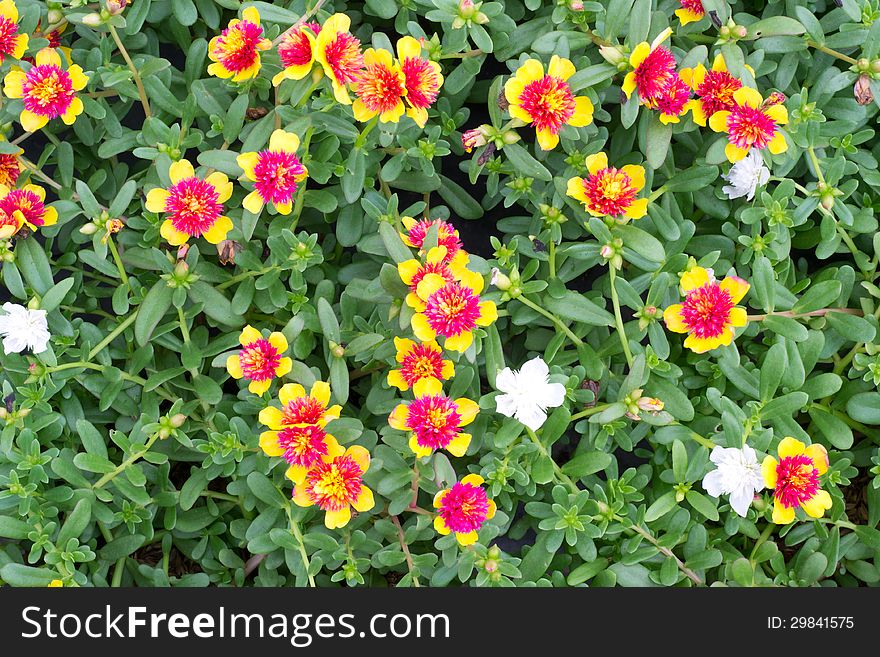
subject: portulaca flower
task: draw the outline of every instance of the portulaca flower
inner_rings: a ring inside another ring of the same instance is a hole
[[[540,356],[528,361],[517,371],[506,368],[497,374],[495,387],[504,394],[496,396],[496,407],[498,412],[506,416],[514,418],[534,431],[540,428],[547,419],[546,409],[561,406],[564,400],[567,389],[562,384],[549,382],[549,368]]]
[[[19,353],[26,349],[30,349],[36,354],[46,351],[50,337],[47,325],[46,310],[32,310],[20,305],[7,302],[2,307],[5,314],[0,315],[0,335],[3,339],[4,354]]]
[[[718,467],[703,478],[702,485],[709,494],[716,498],[723,494],[728,494],[731,506],[740,516],[745,517],[756,492],[764,489],[764,482],[761,472],[761,467],[754,449],[746,444],[742,449],[714,446],[709,459]]]
[[[770,175],[769,169],[765,166],[760,151],[753,149],[745,157],[734,164],[726,175],[722,174],[722,178],[732,184],[721,187],[723,192],[731,199],[739,198],[745,196],[750,201],[754,198],[757,188],[766,184]]]

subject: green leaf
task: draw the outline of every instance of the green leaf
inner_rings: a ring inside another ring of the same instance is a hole
[[[40,303],[40,308],[49,312],[55,310],[62,302],[68,293],[72,288],[75,282],[74,278],[71,277],[63,280],[50,288],[43,296]]]
[[[173,290],[168,286],[166,281],[160,279],[152,287],[139,307],[137,317],[134,324],[134,333],[137,343],[141,346],[146,345],[159,323],[170,308],[172,303]]]
[[[521,176],[530,177],[545,181],[552,181],[552,175],[546,167],[529,154],[527,150],[517,143],[505,145],[503,151],[514,171]]]
[[[613,458],[610,454],[599,451],[594,451],[590,452],[583,452],[576,455],[561,467],[562,472],[576,479],[582,478],[603,470],[611,464]]]
[[[145,536],[138,534],[120,536],[109,542],[97,551],[100,558],[108,562],[114,562],[119,559],[130,555],[143,545],[145,541]]]
[[[613,315],[582,295],[568,290],[562,298],[558,299],[548,296],[544,297],[544,308],[564,319],[596,326],[613,326],[615,321]]]
[[[838,449],[845,450],[852,447],[854,439],[852,431],[848,425],[842,420],[833,414],[814,406],[809,409],[808,413],[826,440]]]
[[[222,293],[209,284],[202,281],[196,281],[190,284],[188,295],[191,300],[204,304],[203,311],[205,315],[219,323],[232,328],[238,328],[244,325],[244,320],[239,314],[235,313],[228,298]]]
[[[880,392],[871,391],[855,394],[849,399],[846,406],[847,415],[854,420],[867,424],[874,425],[880,425]]]
[[[651,522],[664,516],[677,506],[676,495],[676,491],[669,491],[654,501],[646,511],[645,518],[645,522]]]
[[[258,499],[265,503],[278,508],[283,508],[290,503],[280,491],[276,485],[264,475],[258,472],[251,472],[247,477],[247,483],[248,487]]]
[[[685,498],[695,510],[710,520],[715,521],[719,520],[719,514],[715,503],[710,500],[705,496],[695,490],[690,490],[685,493]]]
[[[37,568],[17,563],[8,563],[0,568],[0,578],[6,583],[14,587],[47,587],[54,579],[60,579],[60,575],[56,572],[42,568]]]
[[[774,36],[791,35],[795,36],[803,34],[805,30],[804,26],[795,19],[785,16],[775,16],[757,21],[747,26],[747,34],[746,39],[755,39]]]
[[[4,515],[0,515],[0,537],[13,540],[25,540],[32,529],[29,524],[20,519]]]
[[[760,400],[766,402],[772,399],[782,379],[788,365],[787,352],[784,344],[777,342],[771,346],[766,355],[760,369]]]
[[[104,436],[89,422],[83,418],[76,421],[76,429],[83,446],[88,453],[107,459],[108,454]]]
[[[328,301],[323,297],[318,299],[317,306],[317,313],[323,335],[328,340],[338,343],[341,341],[339,324],[335,314]]]
[[[78,502],[63,524],[56,540],[56,545],[65,545],[72,538],[79,538],[88,526],[92,515],[92,504],[91,500],[84,498]]]
[[[846,313],[834,312],[827,312],[825,317],[829,324],[841,335],[846,338],[855,342],[862,342],[869,343],[873,341],[876,334],[876,330],[873,324],[865,318]]]
[[[792,312],[798,314],[810,312],[824,308],[836,300],[840,296],[841,290],[841,283],[837,280],[827,280],[812,285],[796,304],[792,307]]]
[[[399,235],[392,225],[386,222],[379,223],[379,234],[389,256],[396,263],[400,263],[413,258],[412,251],[404,244]]]

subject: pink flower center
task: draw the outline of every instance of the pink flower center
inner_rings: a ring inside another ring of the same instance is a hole
[[[689,11],[693,14],[702,16],[704,13],[704,9],[701,0],[679,0],[682,8]]]
[[[429,377],[441,378],[443,363],[442,353],[425,344],[417,344],[408,352],[404,356],[401,365],[401,373],[406,383],[410,386],[422,379]]]
[[[485,490],[469,483],[456,482],[441,499],[438,513],[450,530],[457,533],[466,533],[479,530],[485,522],[489,509],[488,499]]]
[[[445,337],[453,337],[472,330],[476,325],[476,320],[480,317],[479,298],[471,289],[456,282],[450,282],[432,294],[427,300],[424,314],[428,324],[434,332]]]
[[[633,187],[631,178],[624,172],[614,167],[601,169],[583,180],[584,191],[589,201],[589,207],[595,212],[610,216],[622,216],[630,206],[636,198],[637,190]]]
[[[383,64],[377,63],[368,66],[357,81],[355,90],[358,96],[367,108],[374,112],[380,113],[392,110],[396,107],[406,92],[403,81],[398,72],[387,67]]]
[[[355,83],[363,67],[363,56],[360,50],[360,40],[348,33],[340,33],[325,47],[325,57],[334,79],[340,85]]]
[[[404,74],[407,93],[406,99],[413,107],[426,109],[432,105],[436,99],[440,88],[439,78],[433,66],[427,61],[423,59],[410,57],[405,59],[401,64],[401,68]]]
[[[726,71],[715,71],[709,70],[702,83],[698,86],[697,91],[703,111],[706,117],[711,117],[715,112],[732,110],[735,105],[733,98],[734,92],[742,86],[742,82]]]
[[[420,446],[434,450],[444,448],[458,435],[461,419],[457,406],[453,400],[443,395],[433,395],[418,398],[409,404],[406,424],[408,429],[414,433],[417,442]]]
[[[257,47],[262,38],[263,30],[261,26],[246,20],[242,20],[233,26],[225,28],[215,43],[213,53],[219,63],[230,72],[239,73],[248,69],[257,62],[259,55]]]
[[[819,489],[819,474],[812,460],[805,453],[797,456],[791,456],[782,458],[776,467],[777,481],[774,497],[786,508],[796,507],[816,496]]]
[[[306,177],[306,169],[294,153],[283,151],[274,151],[264,150],[259,153],[259,160],[254,169],[254,174],[256,179],[255,188],[264,202],[283,203],[289,203],[297,189],[297,183]]]
[[[320,31],[320,27],[313,24],[306,24],[304,27],[290,32],[278,46],[278,52],[283,66],[286,68],[293,66],[298,66],[307,65],[312,62],[313,55],[311,43],[304,31],[307,27],[314,35]]]
[[[318,461],[308,473],[304,484],[309,499],[321,509],[327,511],[337,511],[345,508],[351,503],[357,500],[361,494],[363,471],[354,459],[347,455],[343,455],[334,459],[329,463]]]
[[[656,109],[666,116],[677,116],[681,115],[688,100],[690,95],[690,87],[676,74],[666,89],[656,98],[655,105]]]
[[[46,64],[33,66],[28,70],[23,86],[23,99],[25,109],[35,114],[53,119],[65,113],[69,107],[75,95],[71,79],[68,72],[55,65]]]
[[[711,338],[720,336],[730,322],[730,313],[735,305],[728,292],[720,287],[717,283],[710,283],[688,292],[682,308],[682,319],[689,332],[699,338]]]
[[[289,464],[310,468],[322,461],[322,457],[326,456],[328,452],[326,441],[326,432],[318,426],[314,425],[287,427],[278,432],[278,444],[284,451],[284,457]]]
[[[309,396],[303,396],[290,401],[282,411],[283,414],[282,425],[288,426],[300,424],[317,424],[323,420],[327,409],[321,402],[314,398]]]
[[[531,82],[525,86],[519,98],[519,105],[531,116],[533,124],[537,130],[548,130],[555,135],[574,113],[576,106],[575,99],[567,82],[554,76],[546,75],[539,80]]]
[[[280,362],[281,356],[276,348],[266,339],[261,339],[243,346],[239,353],[239,358],[242,371],[245,378],[255,381],[264,381],[273,379]]]
[[[432,273],[441,276],[446,282],[450,282],[454,280],[454,276],[445,262],[428,262],[421,265],[414,275],[409,289],[416,294],[419,283],[423,280],[425,276]]]
[[[196,177],[189,177],[181,180],[170,188],[165,209],[175,229],[191,236],[197,237],[210,229],[221,215],[223,207],[218,201],[219,196],[215,187],[206,181]]]
[[[408,238],[411,245],[415,248],[421,250],[425,239],[430,229],[435,225],[438,227],[438,246],[445,246],[447,250],[447,260],[451,259],[463,246],[454,227],[449,223],[439,219],[435,220],[431,220],[423,219],[414,224],[408,231]]]
[[[16,211],[20,212],[26,222],[33,226],[42,226],[44,222],[45,207],[43,201],[34,193],[28,190],[22,189],[10,190],[6,197],[0,200],[0,216],[9,218],[4,224],[12,224],[16,223],[13,216]]]
[[[676,75],[675,71],[676,63],[673,54],[666,48],[660,46],[652,50],[649,54],[635,69],[635,79],[639,96],[650,108],[658,96],[666,89]]]
[[[742,149],[747,149],[753,146],[759,149],[765,148],[776,134],[776,122],[760,108],[755,108],[744,105],[735,105],[727,119],[727,125],[730,143]]]
[[[4,16],[0,18],[0,61],[2,61],[4,55],[12,55],[15,49],[17,42],[17,24]]]
[[[16,155],[8,154],[0,154],[0,183],[8,187],[12,187],[16,182],[21,170],[20,164]]]

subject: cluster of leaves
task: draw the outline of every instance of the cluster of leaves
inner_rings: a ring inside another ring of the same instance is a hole
[[[139,0],[108,21],[134,62],[129,67],[107,28],[82,23],[91,10],[83,3],[18,0],[23,32],[62,14],[69,24],[63,40],[90,78],[82,114],[71,128],[56,120],[21,144],[59,214],[58,224],[3,245],[2,296],[48,310],[52,348],[39,355],[0,354],[4,410],[0,410],[0,578],[10,585],[151,586],[460,585],[490,586],[859,585],[880,583],[880,386],[879,143],[874,130],[880,99],[880,11],[875,0],[703,1],[707,17],[682,28],[672,16],[673,0],[603,0],[596,2],[407,0],[244,2],[236,0]],[[410,331],[395,263],[417,255],[399,240],[402,216],[449,220],[460,230],[474,269],[488,277],[493,266],[512,276],[514,289],[486,291],[501,315],[458,360],[449,395],[480,401],[467,456],[414,459],[404,437],[386,424],[400,394],[385,382],[395,356],[392,338]],[[306,79],[271,88],[278,57],[263,55],[268,73],[240,85],[206,75],[208,43],[243,6],[257,6],[271,40],[307,14],[347,13],[361,42],[388,48],[398,35],[415,35],[443,68],[445,83],[425,130],[410,120],[363,129],[325,87]],[[228,377],[223,368],[244,324],[283,332],[290,345],[291,382],[328,381],[344,413],[327,427],[342,445],[366,446],[374,458],[364,481],[376,492],[377,506],[337,531],[324,528],[321,512],[292,505],[283,466],[260,450],[257,414],[268,403]],[[599,46],[633,47],[672,25],[672,48],[681,66],[692,66],[721,51],[731,71],[788,97],[790,150],[773,158],[772,178],[752,203],[722,193],[726,137],[697,127],[689,117],[669,126],[619,92],[624,73],[601,57]],[[181,254],[159,237],[160,218],[143,207],[146,190],[167,186],[169,165],[182,157],[238,179],[237,153],[260,150],[279,125],[302,138],[301,157],[309,172],[290,216],[244,211],[240,184],[227,208],[235,227],[220,250],[199,239]],[[744,519],[700,487],[712,443],[771,452],[784,435],[827,446],[831,465],[822,482],[834,501],[825,518],[778,527],[770,522],[771,497],[766,491]],[[733,269],[753,286],[744,303],[758,315],[729,347],[694,355],[666,330],[656,311],[678,301],[678,274],[694,262],[720,273]],[[571,89],[593,101],[595,122],[583,128],[563,127],[559,148],[543,153],[528,126],[511,138],[500,96],[504,81],[528,56],[548,61],[553,54],[572,59]],[[662,190],[644,218],[627,224],[588,218],[580,204],[566,196],[566,180],[586,174],[585,157],[603,150],[614,163],[645,164],[648,190]],[[495,411],[495,376],[538,353],[569,392],[535,437]],[[410,511],[468,471],[481,474],[500,511],[468,549],[435,532],[429,514]],[[461,146],[461,132],[487,123],[498,137],[469,158]],[[664,412],[631,417],[635,391],[663,400]],[[21,106],[4,101],[0,121],[9,129]],[[616,277],[601,252],[609,243],[620,253]],[[118,233],[105,228],[114,217],[125,225]],[[46,44],[34,37],[28,54]]]

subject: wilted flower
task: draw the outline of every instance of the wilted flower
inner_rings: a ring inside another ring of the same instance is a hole
[[[272,132],[268,149],[257,152],[242,153],[237,158],[237,163],[244,172],[248,180],[254,182],[254,191],[247,195],[242,203],[243,207],[253,214],[260,214],[265,204],[272,203],[278,212],[284,215],[290,214],[298,185],[309,173],[296,154],[301,141],[297,135],[279,129]]]
[[[51,336],[48,330],[47,319],[47,311],[40,309],[31,309],[7,301],[2,307],[4,314],[0,315],[0,335],[3,339],[4,354],[19,353],[29,348],[33,353],[38,354],[46,351]]]
[[[505,95],[510,104],[508,110],[511,116],[535,127],[538,143],[543,150],[552,150],[559,142],[558,134],[563,125],[582,127],[592,123],[594,106],[587,96],[575,96],[567,81],[576,71],[575,66],[568,60],[553,54],[546,75],[540,60],[528,59],[505,84]]]
[[[497,509],[495,502],[489,499],[482,485],[485,479],[475,474],[469,474],[450,488],[439,491],[434,497],[433,506],[438,510],[434,522],[435,531],[444,536],[454,531],[458,543],[463,546],[471,545],[477,541],[479,531],[486,522],[494,517]]]
[[[619,169],[608,166],[608,157],[603,151],[585,158],[589,174],[587,178],[574,177],[568,180],[567,195],[582,202],[587,211],[593,216],[609,216],[617,218],[639,219],[647,213],[648,198],[636,198],[645,185],[645,169],[638,165],[626,165]]]
[[[761,467],[765,485],[774,492],[773,522],[777,524],[788,524],[794,521],[796,508],[801,507],[811,518],[821,518],[826,510],[832,507],[831,495],[820,487],[819,477],[827,472],[829,464],[827,451],[822,445],[814,444],[807,446],[802,442],[791,437],[786,437],[779,444],[777,450],[779,460],[769,455],[764,460]]]
[[[495,387],[503,393],[495,398],[497,412],[508,417],[512,417],[534,431],[538,430],[547,419],[547,409],[561,406],[565,400],[566,388],[561,383],[549,383],[549,369],[542,357],[535,357],[525,363],[520,370],[512,370],[507,366],[496,375]]]
[[[715,446],[710,453],[710,460],[716,465],[715,469],[706,474],[701,484],[710,496],[718,498],[723,494],[728,494],[731,507],[740,516],[745,517],[756,492],[764,489],[764,482],[755,450],[745,444],[741,449]]]
[[[472,152],[474,148],[485,146],[487,143],[487,136],[482,125],[479,128],[467,130],[462,135],[462,145],[465,151],[468,153]]]
[[[268,50],[272,44],[270,40],[263,38],[263,30],[260,24],[260,15],[255,7],[251,6],[242,11],[242,20],[234,19],[230,21],[227,28],[219,35],[211,39],[208,50],[208,57],[213,63],[207,68],[208,74],[223,78],[230,78],[237,83],[257,76],[261,66],[260,51]]]
[[[214,172],[203,179],[195,175],[194,167],[188,160],[180,160],[171,165],[169,172],[172,185],[167,189],[155,188],[148,192],[145,205],[148,212],[165,213],[167,217],[161,226],[160,233],[173,247],[187,242],[189,238],[202,236],[210,243],[219,244],[233,227],[231,219],[223,214],[223,205],[232,196],[233,186],[224,173]]]
[[[751,150],[747,156],[735,163],[727,174],[721,176],[731,184],[722,187],[722,191],[731,199],[738,198],[745,196],[750,201],[754,198],[757,188],[764,185],[769,180],[770,172],[764,163],[762,154],[756,150]]]
[[[863,105],[869,105],[874,99],[873,91],[872,91],[870,83],[871,79],[867,74],[863,73],[858,78],[854,86],[854,95],[858,104]]]
[[[732,109],[715,112],[708,121],[713,131],[727,133],[729,142],[725,149],[728,160],[734,163],[746,156],[751,148],[762,149],[767,148],[772,154],[778,154],[786,151],[788,147],[783,132],[778,127],[788,122],[787,109],[780,103],[785,99],[779,95],[773,94],[765,101],[759,92],[749,87],[742,87],[735,91],[733,96],[735,104]]]
[[[325,526],[330,529],[345,527],[351,518],[351,507],[360,512],[366,512],[373,508],[375,504],[373,492],[363,484],[363,477],[369,467],[370,455],[363,446],[353,445],[341,455],[326,461],[320,461],[308,471],[302,484],[295,484],[294,489],[293,500],[298,506],[305,507],[316,505],[325,512]]]
[[[66,70],[61,68],[61,58],[53,48],[44,48],[37,53],[36,62],[26,73],[17,67],[12,67],[4,80],[4,94],[9,98],[23,99],[24,108],[19,117],[22,127],[30,133],[42,128],[52,119],[60,117],[66,125],[72,125],[84,108],[83,101],[75,94],[86,87],[88,79],[79,65],[70,65]]]
[[[217,245],[218,259],[221,264],[226,265],[233,264],[237,256],[243,249],[242,244],[234,240],[224,239]]]
[[[266,340],[258,330],[248,325],[242,331],[239,337],[239,341],[242,347],[238,354],[229,356],[226,363],[227,370],[234,379],[244,378],[249,381],[248,389],[252,394],[261,395],[268,390],[273,380],[289,373],[292,367],[292,359],[282,356],[288,349],[287,339],[279,332],[273,332]]]
[[[696,353],[703,353],[724,345],[729,345],[733,340],[735,328],[743,327],[748,323],[746,309],[736,305],[747,293],[750,286],[746,281],[735,276],[729,276],[720,282],[707,270],[701,267],[695,267],[681,277],[681,290],[686,296],[684,302],[667,307],[664,313],[664,320],[669,330],[678,333],[688,333],[683,345]]]

